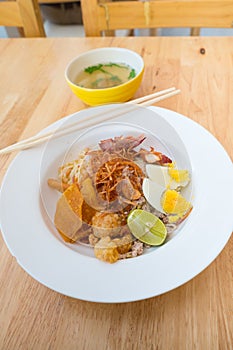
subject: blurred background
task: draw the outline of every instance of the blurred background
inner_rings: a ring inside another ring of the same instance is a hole
[[[75,2],[39,4],[44,23],[45,32],[47,37],[81,37],[85,36],[84,27],[83,27],[81,6],[79,1]],[[190,28],[164,28],[162,29],[157,29],[156,34],[162,36],[186,36],[190,35]],[[206,36],[233,36],[233,28],[229,29],[217,28],[202,28],[199,35]],[[0,27],[0,37],[3,38],[19,36],[19,34],[16,28],[4,27]],[[142,29],[133,31],[135,36],[142,36],[153,35],[153,30]],[[129,34],[127,30],[116,31],[116,35],[121,36],[125,36]]]

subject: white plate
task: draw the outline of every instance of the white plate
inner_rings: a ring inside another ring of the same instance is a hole
[[[111,265],[98,260],[69,248],[51,233],[50,224],[46,218],[40,198],[40,167],[44,157],[43,146],[31,149],[20,153],[11,164],[5,176],[1,190],[0,204],[1,226],[3,237],[12,255],[16,257],[19,264],[34,278],[51,289],[72,297],[95,302],[125,302],[139,300],[158,295],[178,287],[198,274],[212,262],[222,250],[230,237],[233,227],[232,209],[233,205],[233,169],[232,162],[219,142],[207,131],[199,125],[187,118],[174,112],[156,107],[151,108],[158,113],[174,127],[186,146],[191,163],[193,181],[195,185],[194,209],[185,224],[174,239],[152,252],[133,259],[124,260]],[[143,120],[135,114],[129,122],[133,123],[157,133],[154,129],[156,114],[150,112]],[[54,129],[61,123],[57,123]]]

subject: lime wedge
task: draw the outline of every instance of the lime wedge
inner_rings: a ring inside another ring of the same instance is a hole
[[[156,246],[161,245],[165,241],[167,234],[167,230],[165,226],[161,220],[157,217],[151,213],[140,209],[134,209],[129,215],[127,219],[127,223],[132,234],[138,239],[142,242],[152,246]]]

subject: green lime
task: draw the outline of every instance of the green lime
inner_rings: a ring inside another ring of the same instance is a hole
[[[133,235],[142,242],[150,245],[155,246],[161,245],[165,241],[167,234],[167,230],[165,226],[161,220],[157,217],[151,213],[140,209],[134,209],[129,215],[127,219],[127,223]]]

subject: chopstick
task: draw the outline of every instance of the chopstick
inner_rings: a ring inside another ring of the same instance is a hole
[[[0,150],[0,154],[6,154],[15,151],[23,150],[40,144],[48,140],[53,136],[55,138],[64,136],[72,132],[81,130],[98,124],[99,123],[115,118],[135,109],[136,109],[140,106],[146,107],[158,102],[176,95],[180,93],[180,90],[173,87],[136,99],[129,101],[119,106],[118,105],[111,108],[106,111],[95,114],[85,118],[84,120],[80,120],[70,124],[57,131],[48,132],[41,135],[37,135],[18,142],[4,148]],[[124,108],[126,104],[128,107]]]

